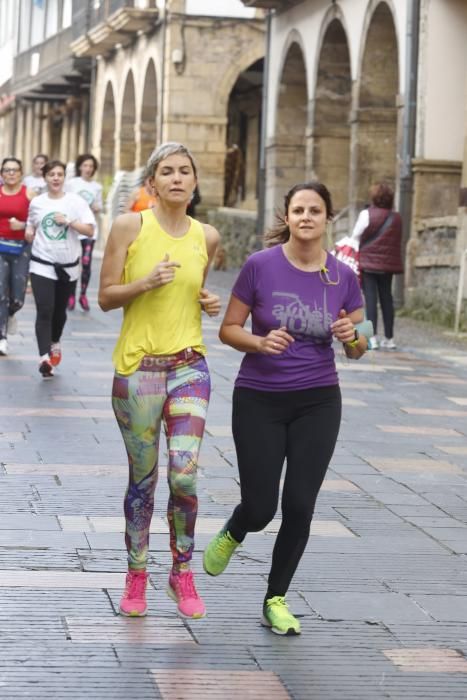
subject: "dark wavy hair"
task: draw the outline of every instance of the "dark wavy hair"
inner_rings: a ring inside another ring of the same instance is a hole
[[[309,182],[297,184],[291,188],[284,198],[284,213],[276,212],[276,223],[264,234],[264,239],[266,247],[271,247],[275,245],[286,243],[290,237],[290,231],[284,217],[288,214],[291,201],[295,194],[304,190],[310,190],[315,192],[321,197],[324,202],[326,210],[326,217],[328,221],[332,220],[334,214],[332,202],[330,193],[325,185],[317,181],[309,181]]]
[[[80,169],[83,163],[87,160],[92,160],[94,167],[93,172],[93,176],[99,168],[99,164],[96,158],[91,154],[86,153],[78,156],[75,163],[75,174],[78,178],[80,175]]]
[[[369,193],[372,204],[377,207],[387,209],[392,209],[394,202],[394,191],[390,185],[386,182],[379,182],[372,185],[369,190]]]
[[[57,159],[56,159],[48,161],[44,166],[43,165],[42,172],[44,178],[47,174],[49,172],[56,167],[61,167],[63,170],[65,174],[66,172],[66,164],[61,161]]]
[[[4,167],[7,162],[13,162],[17,163],[22,172],[23,168],[22,161],[15,157],[11,156],[12,157],[8,157],[4,158],[1,164],[0,168],[3,172]]]

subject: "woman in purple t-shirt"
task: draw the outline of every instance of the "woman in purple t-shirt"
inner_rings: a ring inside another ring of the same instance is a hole
[[[311,182],[294,186],[286,196],[284,218],[266,237],[268,248],[252,255],[244,265],[235,284],[219,335],[223,342],[245,353],[235,385],[233,397],[233,434],[237,453],[241,490],[241,501],[224,527],[211,541],[204,552],[204,570],[215,577],[224,571],[233,553],[249,532],[261,531],[273,518],[277,509],[283,464],[287,462],[282,498],[282,523],[275,543],[261,622],[277,634],[300,634],[300,623],[287,608],[285,596],[308,541],[314,506],[336,444],[341,418],[341,398],[332,344],[334,338],[343,343],[347,358],[360,359],[367,347],[366,337],[359,336],[354,324],[363,321],[363,301],[356,274],[323,248],[326,226],[333,216],[330,194],[322,183]],[[252,332],[243,328],[251,313]]]

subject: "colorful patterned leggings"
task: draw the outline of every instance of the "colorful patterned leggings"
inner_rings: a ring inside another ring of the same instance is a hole
[[[81,276],[80,278],[81,288],[80,295],[86,295],[87,289],[91,275],[91,269],[92,257],[95,240],[91,239],[82,239],[81,242],[82,251],[81,260]],[[73,282],[72,296],[76,295],[77,281]]]
[[[127,451],[129,463],[129,481],[124,502],[126,525],[125,541],[128,553],[128,562],[131,569],[145,569],[148,552],[150,526],[154,505],[154,494],[158,476],[159,447],[160,429],[163,422],[166,435],[169,455],[167,473],[170,494],[167,511],[174,571],[189,565],[194,547],[194,532],[197,513],[196,481],[197,477],[197,461],[204,428],[210,393],[210,375],[205,359],[197,353],[189,350],[166,359],[161,357],[145,357],[137,371],[129,376],[115,375],[112,394],[112,405]]]
[[[25,245],[21,254],[17,255],[5,253],[0,253],[0,338],[6,338],[8,318],[13,315],[23,307],[26,290],[31,249],[31,244]]]

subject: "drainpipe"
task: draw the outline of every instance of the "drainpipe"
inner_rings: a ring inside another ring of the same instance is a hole
[[[415,152],[416,121],[417,115],[417,92],[419,49],[420,10],[421,0],[411,0],[408,11],[406,39],[406,54],[407,52],[405,83],[405,101],[403,119],[401,163],[399,195],[399,209],[402,219],[403,234],[402,239],[402,251],[404,260],[408,239],[409,241],[412,215],[413,185],[412,162]],[[404,275],[398,275],[395,281],[395,304],[397,308],[402,307],[404,300]]]
[[[162,47],[161,51],[162,55],[161,63],[162,67],[161,76],[160,101],[160,111],[159,134],[159,143],[162,143],[163,139],[164,115],[165,110],[164,109],[165,91],[166,51],[167,27],[168,1],[164,0],[164,4],[162,26]]]
[[[258,212],[256,229],[257,241],[257,248],[262,248],[261,239],[264,231],[265,215],[266,174],[266,146],[267,112],[269,80],[271,37],[272,11],[268,9],[266,20],[266,30],[265,53],[263,75],[262,100],[261,122],[260,133],[260,146],[258,176]]]

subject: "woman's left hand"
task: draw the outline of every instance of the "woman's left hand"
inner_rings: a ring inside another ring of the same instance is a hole
[[[210,292],[205,288],[200,289],[200,296],[199,301],[201,305],[203,310],[210,316],[216,316],[219,314],[221,307],[220,297]]]
[[[343,308],[339,313],[338,318],[331,326],[331,330],[336,339],[342,343],[347,343],[352,342],[355,338],[355,328],[354,324]]]
[[[25,229],[25,222],[20,221],[15,217],[11,217],[9,220],[10,227],[12,231],[17,231]]]

